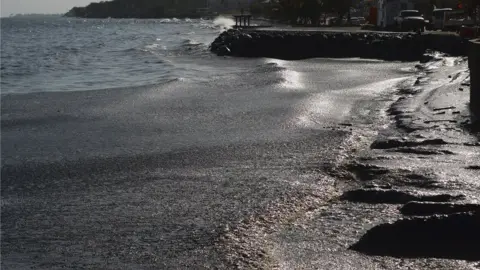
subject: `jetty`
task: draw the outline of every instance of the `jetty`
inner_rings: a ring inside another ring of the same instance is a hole
[[[236,28],[243,27],[250,27],[250,26],[252,15],[245,15],[241,14],[243,15],[235,15],[233,16],[235,20],[235,26]]]
[[[438,51],[454,56],[467,56],[470,41],[457,35],[429,33],[383,32],[369,31],[330,31],[320,30],[304,31],[267,29],[256,29],[247,28],[243,29],[232,29],[224,32],[211,43],[211,51],[221,56],[256,57],[268,57],[287,60],[295,60],[319,57],[339,58],[356,57],[387,60],[392,61],[420,61],[427,50]]]

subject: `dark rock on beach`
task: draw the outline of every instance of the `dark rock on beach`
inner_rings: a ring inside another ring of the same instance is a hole
[[[436,178],[435,174],[427,171],[414,171],[406,169],[397,169],[378,166],[376,165],[355,162],[344,166],[345,171],[351,174],[343,174],[342,177],[346,177],[353,180],[357,180],[363,182],[363,187],[382,186],[386,185],[391,186],[397,186],[425,188],[433,189],[441,186],[441,184]]]
[[[318,57],[357,57],[389,60],[412,61],[431,61],[432,57],[424,56],[427,50],[439,51],[454,55],[466,55],[467,49],[467,43],[459,37],[452,35],[422,35],[407,33],[361,32],[292,31],[236,30],[224,31],[211,45],[211,51],[220,55],[224,55],[225,50],[222,46],[227,46],[230,50],[229,55],[243,57],[269,57],[290,60]]]
[[[449,143],[444,140],[439,138],[435,139],[415,140],[407,140],[400,138],[387,138],[389,139],[375,141],[371,146],[372,149],[388,149],[402,147],[411,147],[429,145],[444,145]]]
[[[414,201],[446,202],[454,201],[465,198],[463,195],[437,194],[424,194],[392,189],[366,188],[364,189],[358,189],[345,192],[342,197],[345,201],[346,200],[353,202],[370,203],[375,204],[379,203],[398,204],[402,204]]]
[[[455,153],[449,150],[443,150],[433,149],[423,148],[405,147],[401,147],[399,148],[389,149],[386,151],[391,152],[395,152],[408,154],[427,155],[454,155]]]
[[[366,164],[360,163],[354,162],[356,163],[348,164],[346,167],[346,169],[354,174],[356,179],[360,180],[361,181],[369,181],[390,173],[390,169],[370,164]]]
[[[479,247],[480,239],[480,212],[474,213],[466,213],[438,216],[434,216],[427,218],[417,218],[403,219],[392,223],[382,224],[371,229],[355,244],[351,248],[351,249],[370,255],[388,256],[410,258],[424,258],[428,257],[467,260],[472,261],[476,261],[480,260],[480,251]]]
[[[451,203],[417,202],[409,202],[403,206],[400,210],[403,215],[422,216],[434,215],[439,214],[449,214],[467,212],[480,212],[480,204],[467,204]]]

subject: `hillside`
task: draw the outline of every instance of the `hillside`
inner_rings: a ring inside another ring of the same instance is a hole
[[[197,9],[205,6],[202,1],[186,0],[114,0],[112,1],[105,1],[98,3],[92,3],[85,7],[75,7],[65,14],[65,16],[70,17],[95,18],[149,18],[172,17],[199,17],[206,14],[197,13]]]

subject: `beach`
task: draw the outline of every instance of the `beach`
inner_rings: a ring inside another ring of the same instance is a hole
[[[51,40],[28,59],[30,47],[20,55],[26,58],[14,65],[13,56],[2,53],[1,131],[2,269],[93,268],[97,269],[274,268],[361,269],[382,267],[386,269],[437,268],[475,269],[475,264],[465,260],[371,257],[350,249],[371,227],[401,218],[390,203],[371,206],[349,202],[339,202],[339,197],[348,190],[363,187],[357,179],[347,178],[347,164],[370,157],[369,163],[397,160],[402,166],[408,163],[394,154],[370,153],[370,145],[378,139],[407,136],[398,132],[395,118],[388,111],[403,94],[400,90],[410,88],[419,80],[426,85],[442,85],[455,70],[466,70],[465,63],[455,58],[439,58],[427,77],[415,62],[399,62],[354,58],[318,58],[290,61],[262,57],[250,58],[221,57],[210,53],[209,47],[223,27],[211,21],[189,20],[82,20],[61,18],[41,25],[43,31],[65,31],[61,53],[49,53]],[[446,185],[441,193],[462,193],[475,203],[478,186],[473,182],[462,187]],[[477,147],[462,150],[442,149],[457,152],[458,162],[479,160]],[[463,143],[475,143],[475,138],[461,131],[452,135]],[[406,158],[414,163],[426,160],[420,156],[412,155]],[[72,42],[73,32],[89,41]],[[456,182],[475,177],[471,171]],[[8,47],[2,37],[2,49],[16,51]],[[92,31],[99,31],[92,40],[88,40]]]

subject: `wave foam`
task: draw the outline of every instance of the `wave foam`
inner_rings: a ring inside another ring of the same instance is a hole
[[[220,16],[216,18],[215,18],[213,22],[213,23],[216,27],[220,27],[222,30],[226,30],[230,29],[235,25],[235,21],[233,19],[226,17]]]

